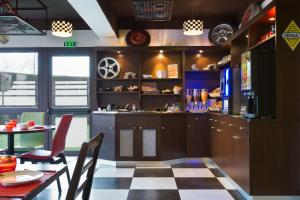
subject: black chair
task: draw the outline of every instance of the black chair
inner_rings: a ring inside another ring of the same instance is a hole
[[[103,133],[100,133],[89,141],[90,142],[84,142],[81,147],[81,148],[75,168],[74,172],[72,176],[71,182],[67,193],[66,200],[74,200],[82,191],[82,199],[84,200],[88,200],[90,196],[94,173],[99,153],[100,147],[102,143],[104,135]],[[87,157],[89,151],[93,152],[92,153],[92,159],[90,160],[85,164],[85,161]],[[86,171],[87,173],[85,180],[83,181],[81,185],[79,185],[79,184],[81,177]]]

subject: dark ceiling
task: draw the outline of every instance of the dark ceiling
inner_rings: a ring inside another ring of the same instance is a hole
[[[75,29],[81,30],[90,29],[83,19],[82,19],[68,2],[67,0],[39,0],[47,7],[48,13],[48,29],[52,26],[49,24],[51,24],[53,20],[60,20],[67,19],[73,23],[74,30]],[[42,11],[33,10],[30,10],[26,11],[19,11],[20,16],[25,19],[32,22],[37,26],[40,27],[44,23],[45,19],[45,13]],[[18,0],[19,8],[41,8],[40,4],[38,4],[36,0]]]
[[[135,21],[134,14],[134,8],[132,0],[98,0],[99,4],[112,22],[116,27],[118,29],[145,28],[160,28],[162,29],[167,28],[171,29],[178,28],[182,28],[183,21],[194,16],[205,21],[206,28],[210,28],[210,27],[222,22],[226,22],[238,25],[237,24],[240,22],[241,15],[253,0],[174,0],[173,6],[172,17],[171,21],[163,22],[139,22]]]
[[[147,28],[160,29],[181,29],[183,21],[194,16],[203,20],[205,24],[205,28],[210,28],[219,23],[225,22],[237,25],[240,21],[242,14],[252,1],[259,1],[257,0],[174,0],[171,21],[159,22],[155,21],[141,22],[135,21],[134,12],[133,0],[97,0],[111,24],[113,28],[117,33],[119,29]],[[68,2],[67,0],[39,0],[47,6],[48,10],[48,19],[50,19],[48,23],[48,28],[50,28],[50,23],[55,19],[68,19],[73,23],[74,29],[90,29],[81,17],[77,13]],[[28,11],[19,13],[25,19],[33,21],[38,24],[42,24],[44,17],[43,13],[36,11]],[[18,0],[21,6],[26,6],[37,7],[36,0]]]

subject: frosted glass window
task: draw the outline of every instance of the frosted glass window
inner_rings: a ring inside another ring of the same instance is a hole
[[[132,157],[133,155],[133,130],[127,129],[121,129],[120,132],[120,156],[123,157]]]
[[[88,116],[80,115],[74,115],[67,135],[66,142],[66,150],[69,151],[78,151],[80,148],[83,142],[85,142],[89,140],[89,118]],[[61,119],[61,116],[55,116],[54,119],[55,125],[58,126]]]
[[[156,156],[156,130],[154,129],[145,129],[142,131],[143,141],[143,156],[146,157],[152,157]]]
[[[37,94],[38,72],[38,53],[34,52],[27,52],[25,53],[0,53],[0,107],[37,107]]]
[[[52,77],[53,83],[52,81],[53,87],[53,107],[88,107],[89,101],[89,83],[90,61],[90,56],[53,56],[52,59]]]

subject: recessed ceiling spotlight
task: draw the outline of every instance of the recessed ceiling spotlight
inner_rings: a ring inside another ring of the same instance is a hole
[[[198,53],[202,54],[204,51],[203,50],[199,50]]]
[[[117,54],[120,54],[121,52],[122,51],[117,51]]]
[[[277,19],[275,17],[271,17],[270,19],[269,17],[269,21],[275,21]]]
[[[244,36],[247,38],[249,38],[249,35]]]
[[[159,53],[161,54],[165,51],[162,50],[160,50]]]

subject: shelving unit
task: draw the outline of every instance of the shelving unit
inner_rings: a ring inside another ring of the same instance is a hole
[[[276,118],[276,73],[277,69],[276,64],[276,34],[272,35],[268,38],[263,40],[264,35],[270,34],[273,26],[275,26],[276,21],[269,19],[276,19],[276,12],[275,1],[272,1],[269,5],[264,8],[261,12],[248,22],[245,26],[238,30],[230,40],[231,46],[231,66],[237,68],[241,68],[241,55],[246,52],[251,51],[251,81],[252,89],[258,97],[259,115],[270,118]],[[236,88],[229,102],[229,112],[232,114],[239,114],[240,106],[247,106],[247,98],[244,94],[244,92],[240,90],[240,86],[241,82],[240,77],[234,77],[231,84],[235,86]]]
[[[121,69],[120,75],[114,79],[101,79],[97,73],[96,78],[97,86],[96,90],[98,106],[103,108],[107,106],[107,104],[113,104],[117,107],[124,106],[128,103],[137,105],[138,108],[146,110],[151,110],[163,107],[167,103],[170,105],[178,103],[183,104],[185,87],[189,80],[186,74],[192,74],[201,78],[201,73],[212,74],[207,76],[214,79],[209,81],[206,76],[205,80],[209,85],[208,89],[212,90],[219,86],[219,71],[207,71],[201,70],[203,68],[208,64],[216,63],[224,56],[229,54],[229,49],[222,47],[146,47],[143,48],[139,47],[135,48],[131,47],[104,47],[97,49],[97,64],[103,57],[112,57],[120,63]],[[175,85],[182,88],[181,94],[144,94],[141,87],[146,84],[155,85],[158,90],[170,89],[172,90]],[[166,70],[168,64],[178,64],[178,78],[156,78],[156,70]],[[140,89],[135,92],[130,92],[126,91],[122,92],[100,92],[98,88],[110,88],[121,85],[125,88],[131,85],[137,85]],[[125,72],[133,72],[137,74],[137,79],[123,79]],[[200,70],[199,71],[193,71],[189,68],[192,63],[196,63]],[[151,74],[153,78],[148,79],[141,76],[144,74]],[[199,49],[203,49],[205,51],[199,57],[198,53]],[[158,50],[163,49],[163,54]],[[198,80],[199,84],[202,80]]]

